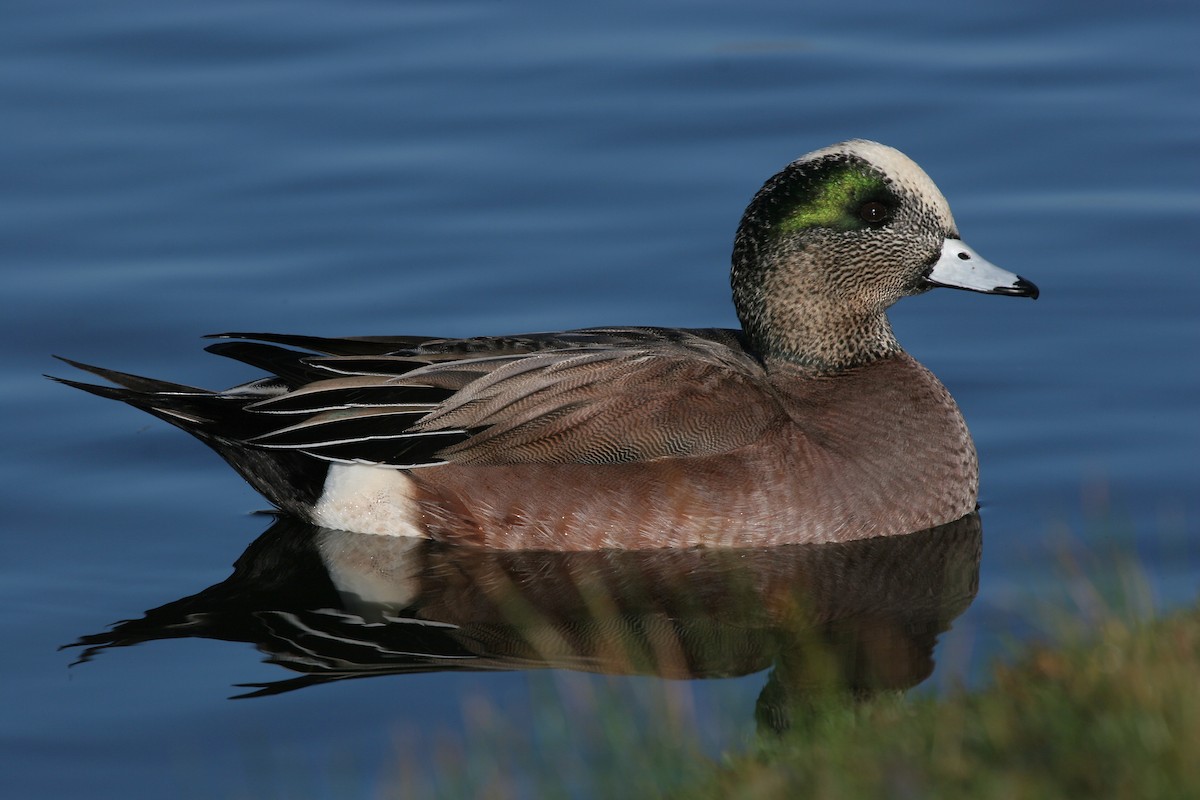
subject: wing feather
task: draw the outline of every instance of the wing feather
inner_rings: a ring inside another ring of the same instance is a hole
[[[743,348],[738,332],[712,329],[606,328],[563,333],[469,339],[423,339],[416,337],[337,339],[253,334],[267,343],[258,347],[218,346],[220,353],[285,369],[284,380],[320,373],[330,376],[262,396],[245,406],[254,415],[278,415],[283,425],[263,425],[247,444],[253,447],[296,450],[327,460],[414,467],[448,462],[465,464],[568,463],[603,464],[715,454],[751,443],[785,415],[769,388],[760,362]],[[303,346],[308,354],[284,349]]]
[[[536,463],[620,463],[661,458],[716,454],[751,443],[785,416],[780,403],[764,386],[761,366],[753,358],[711,342],[692,341],[676,347],[626,347],[585,353],[549,352],[528,356],[464,387],[411,428],[415,433],[451,429],[472,431],[472,435],[444,450],[441,454],[451,462],[477,464]]]

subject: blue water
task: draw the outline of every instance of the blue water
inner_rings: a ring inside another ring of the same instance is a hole
[[[941,291],[903,302],[892,315],[900,340],[944,381],[965,411],[981,458],[984,547],[978,599],[942,638],[932,687],[979,677],[989,654],[1065,588],[1085,594],[1064,578],[1065,550],[1083,549],[1085,568],[1106,574],[1106,552],[1134,552],[1157,609],[1194,602],[1200,573],[1200,321],[1197,316],[1200,189],[1199,5],[1053,7],[1034,1],[948,11],[936,3],[861,3],[821,9],[773,2],[560,4],[237,2],[7,2],[0,32],[0,266],[3,288],[0,436],[5,558],[0,566],[0,633],[6,646],[0,694],[0,783],[9,797],[370,796],[392,770],[401,737],[463,736],[465,698],[482,697],[520,720],[532,686],[527,675],[427,675],[350,681],[260,700],[227,702],[233,684],[286,678],[246,644],[181,639],[110,652],[78,668],[58,646],[225,579],[231,562],[266,528],[262,500],[205,448],[142,414],[44,381],[41,372],[63,372],[51,353],[202,386],[233,385],[252,372],[199,351],[199,334],[231,329],[325,334],[420,333],[471,335],[615,324],[734,326],[726,275],[732,234],[745,203],[765,178],[798,154],[853,135],[892,143],[922,163],[950,200],[965,239],[985,257],[1039,284],[1038,303]],[[702,703],[746,710],[728,722],[730,739],[752,725],[748,712],[763,677],[697,684]]]

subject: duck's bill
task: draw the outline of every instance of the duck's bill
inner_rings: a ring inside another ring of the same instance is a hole
[[[924,279],[932,286],[955,288],[985,293],[1037,298],[1040,293],[1036,285],[1017,275],[997,267],[981,257],[971,248],[959,239],[947,239],[943,245],[941,255]]]

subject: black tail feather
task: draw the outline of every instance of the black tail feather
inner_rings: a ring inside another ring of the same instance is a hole
[[[148,378],[88,364],[64,357],[55,355],[54,358],[82,371],[92,374],[119,386],[139,392],[152,393],[168,393],[172,392],[189,393],[209,393],[205,390],[162,380]],[[88,385],[50,376],[45,377],[80,388]]]
[[[383,355],[411,350],[429,341],[433,337],[409,336],[379,336],[330,338],[300,335],[255,332],[227,332],[216,334],[209,334],[206,338],[253,340],[259,342],[265,342],[297,348],[328,355]]]
[[[295,450],[266,450],[250,444],[246,440],[265,434],[277,424],[277,418],[246,410],[247,404],[263,399],[263,394],[254,392],[214,392],[97,367],[62,358],[63,362],[119,385],[107,386],[47,375],[50,379],[97,396],[120,401],[144,411],[189,433],[213,449],[259,492],[277,507],[303,518],[320,497],[329,463]]]
[[[230,358],[273,374],[291,389],[328,376],[328,371],[308,365],[305,360],[313,354],[271,344],[245,341],[230,341],[211,344],[204,349],[208,352]]]

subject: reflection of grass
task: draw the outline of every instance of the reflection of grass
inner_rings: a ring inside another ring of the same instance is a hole
[[[703,746],[714,738],[696,727],[701,716],[693,706],[694,696],[690,683],[646,678],[622,678],[565,672],[530,674],[532,720],[515,726],[487,697],[468,698],[463,707],[469,733],[466,741],[443,741],[429,761],[420,764],[406,754],[431,748],[402,748],[392,785],[378,796],[390,798],[631,798],[660,797],[681,786],[683,779],[708,762]]]
[[[463,751],[446,752],[439,764],[405,764],[390,796],[490,797],[599,797],[842,798],[873,797],[1020,798],[1103,797],[1200,797],[1200,612],[1198,608],[1146,623],[1113,614],[1085,631],[1063,632],[1060,645],[1031,648],[1011,664],[997,667],[987,689],[939,698],[887,694],[856,702],[833,702],[833,694],[798,711],[793,729],[781,738],[765,737],[747,751],[715,763],[701,753],[713,751],[689,706],[688,684],[667,684],[667,692],[605,697],[604,682],[563,675],[541,700],[534,730],[513,731],[488,708],[467,708],[476,733]],[[639,729],[629,713],[630,702],[643,704],[653,724]]]

